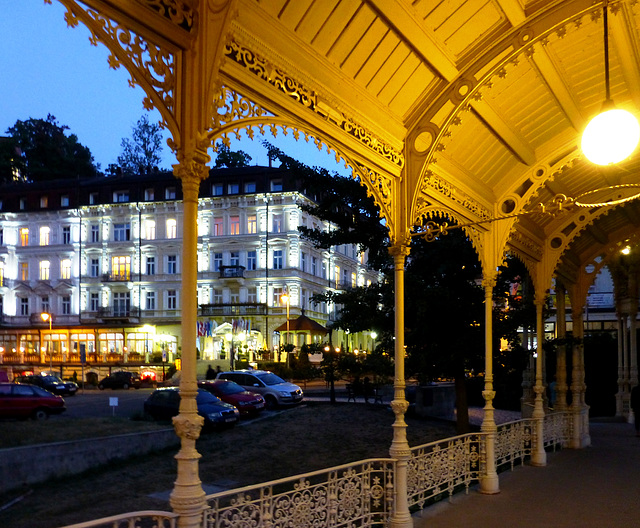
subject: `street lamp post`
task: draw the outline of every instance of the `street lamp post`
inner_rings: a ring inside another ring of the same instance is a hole
[[[41,317],[43,321],[49,323],[49,340],[47,344],[47,349],[49,353],[50,365],[50,369],[49,374],[52,374],[52,354],[50,344],[51,346],[52,337],[51,332],[52,334],[52,315],[49,313],[43,312],[45,313],[41,313]]]
[[[281,301],[286,303],[286,330],[285,349],[287,361],[287,366],[289,366],[290,361],[289,356],[289,352],[286,345],[288,345],[290,339],[289,335],[290,329],[290,297],[287,288],[281,297]]]

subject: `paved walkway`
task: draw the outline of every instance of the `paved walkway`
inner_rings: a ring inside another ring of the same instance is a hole
[[[468,495],[460,494],[454,496],[450,502],[443,501],[414,515],[414,528],[496,528],[632,528],[640,526],[640,439],[635,436],[633,426],[625,423],[613,423],[591,422],[590,427],[592,446],[581,450],[566,449],[547,455],[547,467],[519,466],[512,471],[499,474],[501,493],[494,495],[482,495],[477,488],[471,489]]]

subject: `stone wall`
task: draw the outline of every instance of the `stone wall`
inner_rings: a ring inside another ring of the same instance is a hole
[[[136,455],[142,455],[174,446],[179,447],[179,440],[173,428],[163,430],[88,439],[82,440],[25,446],[0,450],[0,493],[26,485],[42,482],[52,478],[57,478],[74,475],[119,460],[123,460]]]

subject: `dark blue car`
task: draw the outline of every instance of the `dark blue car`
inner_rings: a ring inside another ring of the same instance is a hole
[[[238,410],[232,405],[223,402],[212,394],[202,389],[198,389],[198,393],[196,398],[198,414],[204,417],[205,423],[205,428],[232,426],[238,421],[240,414]],[[179,414],[180,395],[177,387],[169,387],[155,390],[147,399],[144,403],[144,413],[155,420],[166,421]]]

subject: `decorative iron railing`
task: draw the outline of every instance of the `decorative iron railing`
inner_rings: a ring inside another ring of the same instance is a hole
[[[464,489],[466,493],[471,483],[478,480],[484,467],[484,435],[480,433],[472,433],[422,445],[411,449],[411,455],[408,465],[408,499],[410,507],[416,506],[422,509],[431,501],[439,498],[445,494],[449,497],[455,492]]]
[[[336,467],[207,496],[209,507],[205,512],[204,528],[232,528],[268,526],[272,528],[299,527],[365,527],[385,525],[392,510],[394,485],[393,481],[395,462],[391,459],[370,459]]]
[[[159,511],[138,511],[104,518],[77,524],[67,526],[64,528],[175,528],[177,524],[178,515],[174,513]]]
[[[395,501],[395,477],[396,461],[392,459],[369,459],[326,469],[206,496],[208,506],[203,515],[202,528],[254,528],[258,527],[283,528],[293,527],[336,528],[382,527],[388,525]],[[468,491],[471,484],[478,481],[486,471],[486,450],[488,433],[470,433],[412,448],[408,465],[408,502],[410,508],[423,508],[433,501],[448,497],[459,491]],[[495,444],[496,467],[513,466],[530,456],[538,420],[525,419],[498,425]],[[167,512],[146,511],[129,513],[65,527],[72,528],[176,528],[178,515]],[[571,438],[573,423],[571,412],[548,414],[543,421],[545,449],[567,445]]]

